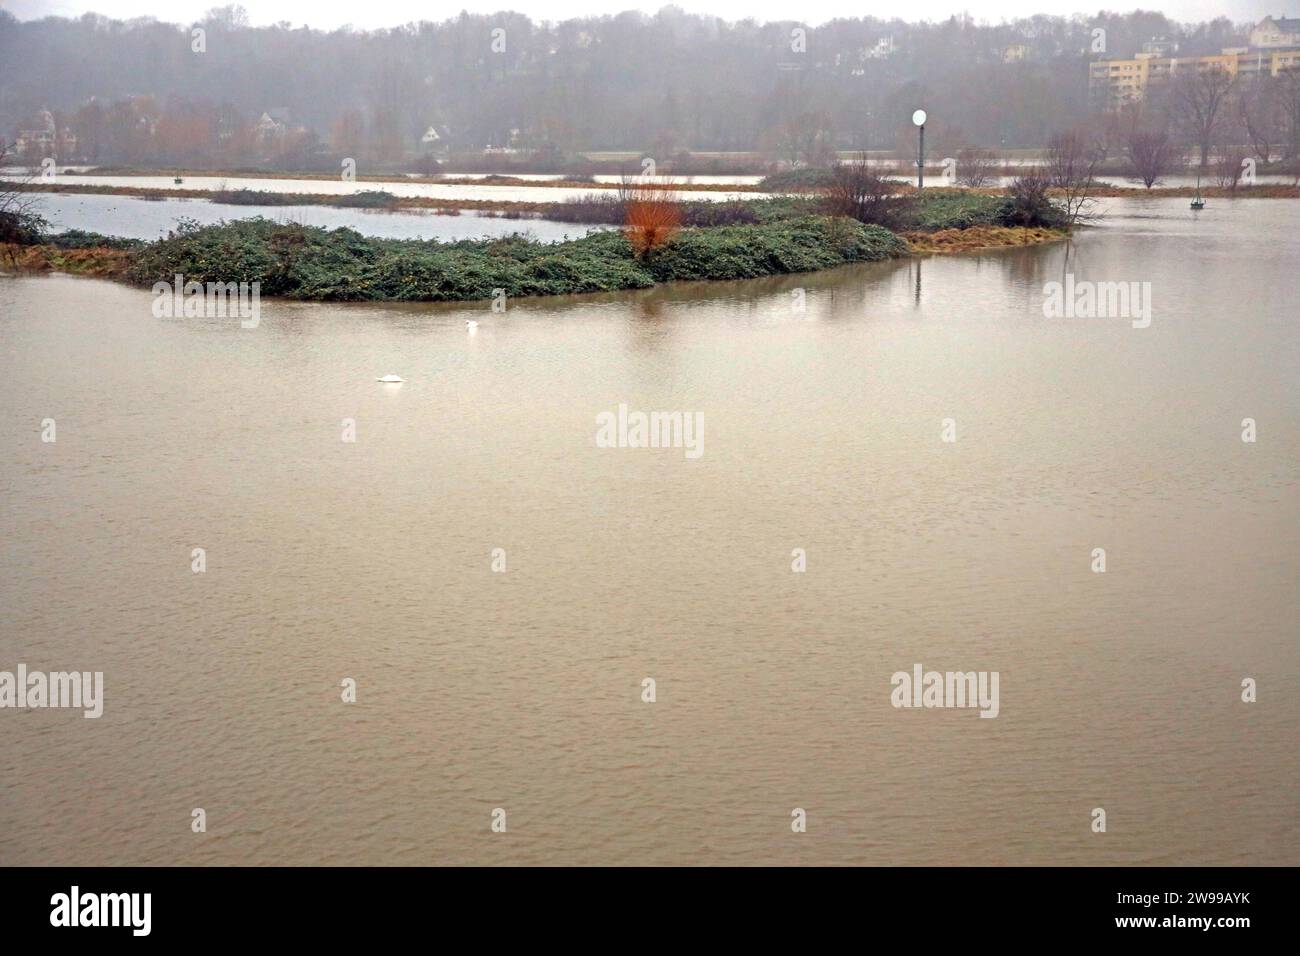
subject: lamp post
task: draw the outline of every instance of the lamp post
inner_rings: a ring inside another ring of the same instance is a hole
[[[919,136],[917,170],[917,183],[918,191],[923,188],[924,176],[924,132],[927,115],[924,110],[918,109],[913,113],[912,120],[914,125],[918,127]]]

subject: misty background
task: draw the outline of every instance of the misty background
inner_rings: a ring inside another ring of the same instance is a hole
[[[1095,28],[1106,30],[1107,56],[1130,57],[1152,38],[1168,38],[1184,57],[1244,44],[1253,20],[1213,19],[1185,24],[1154,12],[1063,16],[1037,15],[989,25],[966,16],[916,23],[870,17],[838,19],[813,27],[794,21],[732,22],[675,8],[539,23],[520,13],[471,14],[374,30],[253,24],[246,10],[234,6],[211,10],[189,25],[147,19],[115,20],[97,14],[24,20],[0,10],[0,137],[9,140],[34,123],[52,123],[67,140],[58,160],[105,164],[262,165],[286,169],[337,168],[337,156],[431,171],[450,153],[498,150],[555,158],[593,150],[640,151],[666,160],[683,151],[758,151],[775,162],[816,163],[835,149],[912,149],[911,113],[919,106],[929,111],[928,138],[938,153],[966,145],[997,148],[1042,147],[1054,132],[1089,116],[1088,67]],[[194,28],[202,29],[203,50],[195,51]]]

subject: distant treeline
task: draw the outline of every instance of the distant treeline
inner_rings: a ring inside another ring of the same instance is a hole
[[[757,151],[774,162],[822,164],[834,149],[890,149],[912,143],[909,115],[920,105],[929,110],[928,138],[937,151],[964,146],[1041,147],[1065,121],[1088,113],[1087,68],[1096,29],[1104,29],[1108,52],[1130,54],[1155,35],[1175,40],[1185,56],[1244,42],[1245,27],[1222,19],[1184,26],[1155,13],[1041,16],[984,26],[966,17],[916,24],[870,17],[836,20],[814,28],[791,22],[728,22],[667,7],[654,15],[628,13],[540,25],[519,14],[470,15],[373,31],[248,26],[242,9],[228,6],[188,25],[87,16],[21,21],[0,10],[0,138],[11,139],[45,109],[53,115],[63,162],[324,168],[350,156],[366,169],[429,166],[448,151],[521,150],[546,162],[590,150],[634,151],[665,161],[684,151]]]

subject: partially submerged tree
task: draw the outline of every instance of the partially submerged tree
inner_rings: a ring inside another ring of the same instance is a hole
[[[1150,189],[1168,172],[1178,150],[1165,124],[1150,122],[1136,115],[1125,137],[1124,148],[1129,162],[1132,175],[1143,183],[1146,188]]]
[[[1278,77],[1265,76],[1257,78],[1240,88],[1236,99],[1237,115],[1241,127],[1259,163],[1267,163],[1271,161],[1275,145],[1284,134],[1283,102],[1284,80]]]
[[[1290,170],[1295,177],[1296,184],[1300,184],[1300,70],[1287,70],[1279,73],[1276,79],[1277,95],[1280,101],[1279,109],[1281,120],[1282,134],[1285,145],[1283,150],[1284,166]]]
[[[1096,218],[1094,193],[1097,186],[1095,173],[1105,153],[1104,149],[1081,130],[1068,130],[1054,134],[1049,140],[1044,173],[1051,188],[1057,191],[1063,203],[1062,209],[1067,225],[1071,226]]]
[[[970,188],[979,188],[991,184],[998,167],[998,160],[991,151],[977,148],[965,148],[957,152],[956,161],[956,178],[959,183]]]
[[[1247,160],[1246,152],[1240,147],[1221,144],[1216,151],[1216,161],[1212,167],[1217,185],[1235,191],[1245,171]]]
[[[1203,168],[1207,165],[1211,148],[1226,113],[1226,108],[1235,85],[1233,76],[1221,67],[1203,69],[1192,68],[1174,77],[1171,92],[1171,104],[1174,113],[1192,143],[1199,149],[1199,164]]]

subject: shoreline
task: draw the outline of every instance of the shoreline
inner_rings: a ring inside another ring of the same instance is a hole
[[[784,272],[776,271],[762,275],[705,277],[686,276],[651,282],[651,286],[693,281],[734,281],[738,278],[768,278],[778,275],[810,274],[861,262],[1004,250],[1062,241],[1070,236],[1067,230],[1042,227],[1000,226],[972,226],[965,229],[943,229],[932,232],[889,233],[902,244],[881,256],[830,262],[815,269]],[[0,244],[0,275],[62,274],[109,280],[143,289],[144,283],[134,281],[130,273],[136,254],[148,246],[143,243],[137,248],[115,248],[101,245],[67,249],[49,242],[31,245]],[[460,298],[402,298],[384,297],[349,299],[344,301],[380,302],[389,301],[484,301],[487,297],[467,296]],[[281,298],[293,301],[340,301],[336,299],[313,299],[300,296],[268,294],[267,298]],[[628,285],[620,288],[584,290],[589,292],[634,291],[647,285]],[[535,292],[526,297],[579,294],[570,289],[551,292]]]

